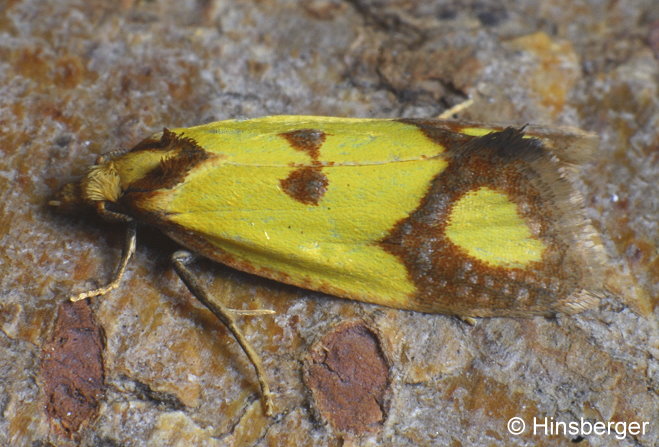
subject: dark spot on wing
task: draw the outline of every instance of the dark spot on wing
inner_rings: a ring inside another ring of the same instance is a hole
[[[326,134],[322,131],[315,129],[301,129],[279,134],[287,140],[294,149],[307,153],[314,161],[318,161],[320,148],[326,139]]]
[[[329,182],[328,179],[319,167],[302,167],[291,172],[287,178],[280,181],[282,187],[285,193],[297,201],[310,205],[318,205],[326,191]]]

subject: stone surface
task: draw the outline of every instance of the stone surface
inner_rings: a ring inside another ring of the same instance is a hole
[[[384,445],[557,446],[581,439],[574,435],[510,434],[506,429],[509,418],[600,421],[651,422],[644,434],[617,439],[615,434],[585,436],[582,446],[654,446],[659,442],[657,299],[659,295],[659,68],[657,44],[658,9],[652,0],[617,2],[553,0],[455,2],[402,0],[222,1],[64,1],[8,0],[0,5],[0,440],[0,445],[245,446]],[[432,117],[469,96],[475,103],[460,116],[471,120],[579,126],[602,136],[598,157],[583,171],[581,188],[612,261],[624,279],[619,296],[608,296],[599,308],[574,317],[480,320],[474,327],[449,317],[393,310],[324,296],[253,277],[205,261],[193,266],[210,289],[234,308],[274,308],[275,317],[241,317],[240,325],[263,359],[275,397],[275,418],[263,417],[253,370],[229,333],[189,295],[167,263],[175,244],[147,230],[140,232],[138,250],[120,289],[89,303],[105,336],[105,386],[97,416],[69,435],[55,429],[47,411],[47,389],[42,372],[42,351],[56,331],[57,311],[69,294],[94,287],[110,278],[121,251],[123,231],[92,216],[58,216],[45,206],[57,187],[83,173],[99,153],[130,146],[164,126],[186,126],[227,118],[282,114],[303,114],[378,117]],[[315,416],[311,396],[302,379],[302,360],[314,344],[340,322],[369,321],[389,353],[391,405],[379,431],[349,439]]]

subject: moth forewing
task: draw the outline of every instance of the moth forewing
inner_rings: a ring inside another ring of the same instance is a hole
[[[107,216],[154,226],[189,250],[235,268],[297,286],[350,299],[423,312],[454,314],[465,318],[480,316],[527,316],[577,312],[596,305],[601,288],[605,256],[599,237],[584,213],[582,197],[574,185],[580,166],[591,158],[597,138],[579,130],[527,126],[522,129],[445,120],[398,119],[361,119],[303,116],[274,116],[248,120],[227,120],[189,128],[168,129],[144,140],[132,149],[101,159],[78,184],[65,187],[54,204],[73,211],[86,204]],[[188,257],[174,256],[175,268],[194,295],[231,329],[257,370],[266,410],[271,408],[270,394],[260,360],[233,321],[232,313],[200,286],[186,266]],[[122,265],[112,287],[117,285],[131,252],[129,235]],[[111,286],[81,296],[105,294]]]

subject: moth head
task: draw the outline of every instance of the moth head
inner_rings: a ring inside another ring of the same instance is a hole
[[[65,213],[79,213],[81,209],[90,207],[97,208],[102,204],[106,202],[116,202],[122,193],[119,175],[112,161],[108,161],[101,164],[92,166],[84,177],[80,181],[64,185],[56,194],[48,204]]]

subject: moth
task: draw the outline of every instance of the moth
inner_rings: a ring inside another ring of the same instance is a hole
[[[255,119],[221,121],[188,128],[166,129],[145,139],[130,150],[101,156],[80,181],[64,186],[50,205],[73,212],[89,206],[104,218],[128,225],[124,254],[113,281],[105,287],[81,293],[73,300],[102,295],[118,286],[135,247],[136,223],[155,227],[187,249],[172,255],[174,268],[193,294],[229,327],[255,367],[267,414],[272,412],[272,399],[260,360],[236,325],[234,312],[224,307],[219,299],[210,295],[188,267],[194,253],[243,271],[339,297],[403,309],[468,317],[523,317],[578,312],[596,305],[602,290],[605,256],[599,237],[583,210],[583,200],[573,183],[582,164],[590,159],[598,142],[594,135],[574,129],[529,126],[517,128],[447,120],[403,119],[360,119],[306,116],[274,116]]]

